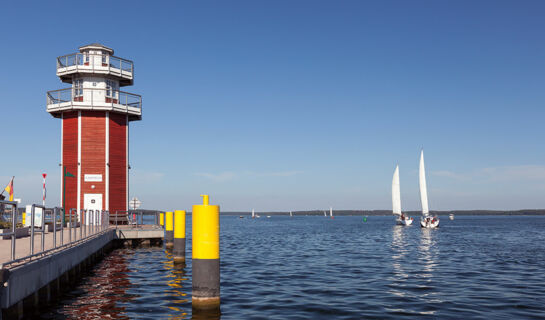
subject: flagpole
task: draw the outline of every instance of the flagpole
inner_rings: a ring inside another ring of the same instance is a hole
[[[43,178],[43,207],[45,208],[46,191],[46,178],[47,174],[45,173],[42,174]]]

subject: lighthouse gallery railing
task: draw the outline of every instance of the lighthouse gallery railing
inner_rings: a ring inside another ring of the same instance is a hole
[[[127,72],[133,73],[134,69],[134,66],[132,61],[113,56],[107,55],[98,54],[80,53],[74,53],[72,54],[65,55],[57,58],[57,70],[63,68],[74,66],[84,66],[104,68],[105,67],[118,69]],[[96,57],[100,57],[100,59],[93,59]]]
[[[140,95],[130,93],[121,91],[101,88],[67,88],[47,92],[47,105],[67,103],[73,104],[74,102],[85,103],[89,103],[91,106],[105,104],[118,104],[127,107],[136,108],[141,110],[142,106],[142,99]]]

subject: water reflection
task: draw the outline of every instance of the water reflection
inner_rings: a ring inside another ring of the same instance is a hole
[[[124,254],[119,252],[114,252],[102,261],[93,272],[94,273],[72,292],[69,294],[72,299],[63,306],[59,313],[70,319],[129,319],[125,312],[126,310],[125,306],[138,296],[127,294],[127,290],[132,286],[128,276],[129,271],[127,259]]]
[[[437,249],[433,238],[433,232],[434,230],[426,228],[421,228],[421,238],[419,248],[419,252],[420,254],[419,259],[422,264],[422,270],[421,277],[430,279],[433,275],[434,268],[436,264],[434,260],[435,253]]]
[[[421,235],[420,244],[418,248],[419,256],[419,262],[420,272],[419,276],[420,280],[418,286],[423,292],[419,297],[427,306],[429,310],[420,312],[422,314],[436,314],[436,307],[434,304],[442,302],[442,300],[438,299],[438,292],[434,284],[435,282],[434,277],[436,276],[435,271],[438,263],[437,259],[439,251],[439,248],[435,238],[437,230],[425,228],[421,228]]]
[[[408,275],[404,269],[402,262],[404,258],[408,252],[408,245],[405,240],[405,227],[397,225],[393,227],[392,244],[392,266],[394,271],[393,278],[394,281],[403,281],[407,279]],[[403,293],[399,292],[394,292],[397,296],[398,294],[403,295]]]
[[[188,282],[189,278],[187,276],[185,263],[177,264],[173,263],[173,257],[172,250],[165,249],[165,255],[166,259],[162,262],[164,270],[168,271],[166,280],[167,287],[164,291],[167,303],[164,307],[168,309],[167,314],[168,319],[189,319],[189,314],[188,310],[191,302],[187,293],[188,289],[184,290],[185,286],[190,286],[192,282]]]

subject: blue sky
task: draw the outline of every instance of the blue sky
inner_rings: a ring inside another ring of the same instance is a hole
[[[15,174],[16,197],[22,197],[24,203],[41,202],[41,171],[49,172],[48,205],[58,204],[60,189],[60,122],[45,111],[45,91],[67,87],[55,75],[55,57],[75,52],[82,45],[97,41],[115,49],[117,56],[135,61],[135,85],[123,89],[143,96],[143,121],[131,123],[131,196],[139,196],[145,208],[190,208],[204,192],[224,210],[295,210],[328,208],[349,209],[391,209],[390,186],[395,165],[400,164],[403,209],[419,210],[417,171],[419,149],[424,146],[431,210],[545,208],[544,88],[545,78],[545,2],[539,1],[218,1],[172,2],[152,1],[58,2],[12,2],[4,4],[0,14],[2,70],[0,74],[2,127],[4,147],[0,167],[0,182]]]

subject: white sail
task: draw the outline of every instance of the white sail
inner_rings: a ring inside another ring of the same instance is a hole
[[[324,216],[327,217],[326,211],[324,211]]]
[[[429,216],[428,202],[427,189],[425,171],[423,149],[421,152],[419,171],[419,180],[420,194],[422,210],[422,215],[424,216]]]
[[[334,216],[332,214],[332,207],[330,207],[330,217]]]
[[[401,215],[401,208],[400,189],[399,168],[397,165],[396,168],[394,172],[392,183],[392,208],[393,214],[400,215]]]
[[[293,215],[291,210],[290,213],[290,217],[294,216]]]
[[[252,218],[255,218],[255,212],[253,208],[252,211]]]

